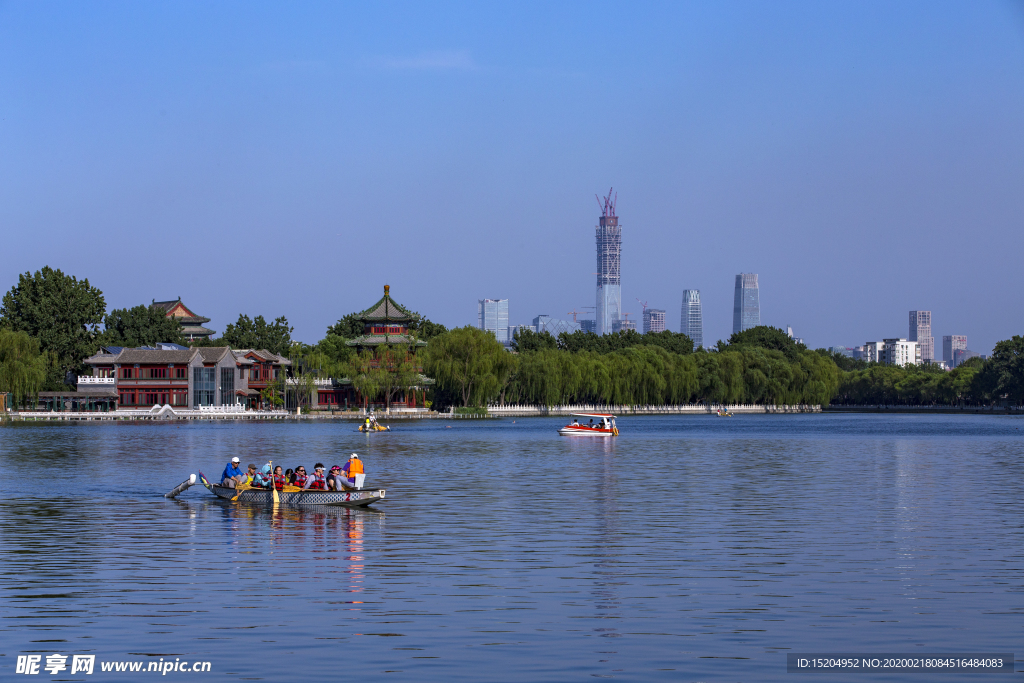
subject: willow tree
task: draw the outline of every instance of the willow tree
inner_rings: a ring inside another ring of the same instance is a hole
[[[404,345],[379,345],[371,350],[366,349],[347,363],[347,374],[354,387],[361,394],[369,399],[382,395],[387,411],[398,393],[408,391],[419,383],[420,378],[417,368],[414,351]]]
[[[422,353],[423,367],[426,374],[434,379],[441,388],[459,396],[464,407],[473,404],[484,405],[506,387],[517,363],[490,332],[467,326],[443,333],[431,339]]]
[[[47,380],[47,371],[51,364],[49,356],[40,352],[38,340],[21,331],[15,332],[7,330],[0,330],[0,392],[12,393],[15,405],[20,405],[26,397],[37,395]]]

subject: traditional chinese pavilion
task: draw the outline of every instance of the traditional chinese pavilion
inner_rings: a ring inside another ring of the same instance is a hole
[[[416,348],[424,347],[428,344],[410,333],[410,328],[418,319],[417,315],[391,298],[389,285],[385,285],[383,298],[355,316],[363,325],[363,334],[346,343],[358,352],[375,349],[383,345],[398,347],[406,346],[412,354]],[[332,390],[320,389],[319,394],[319,409],[327,409],[355,405],[367,408],[373,407],[376,403],[375,398],[360,395],[348,380],[341,380]],[[420,374],[420,385],[397,397],[390,405],[394,408],[423,408],[426,396],[426,386],[432,382]]]
[[[167,317],[176,318],[182,327],[182,335],[188,340],[209,338],[216,332],[203,326],[206,323],[210,322],[209,318],[198,316],[184,305],[180,298],[174,301],[152,302],[151,307],[165,311]]]
[[[358,314],[357,319],[364,324],[364,334],[346,343],[350,346],[355,346],[359,350],[384,345],[408,345],[412,347],[426,347],[426,343],[409,334],[409,326],[417,320],[416,315],[393,300],[389,295],[390,286],[385,284],[383,297],[374,305]]]

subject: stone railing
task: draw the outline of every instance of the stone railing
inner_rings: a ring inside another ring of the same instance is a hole
[[[200,413],[241,413],[246,412],[246,408],[242,404],[234,404],[219,406],[200,406],[197,408]]]
[[[752,414],[777,413],[802,413],[821,412],[821,405],[779,405],[741,404],[729,405],[707,404],[663,405],[609,405],[575,404],[546,407],[538,405],[488,405],[488,413],[497,416],[535,416],[540,415],[563,416],[579,413],[596,413],[620,415],[667,415],[690,414],[714,414],[720,411],[737,414],[742,413]]]
[[[117,383],[114,377],[77,376],[77,385],[90,385],[113,386]]]

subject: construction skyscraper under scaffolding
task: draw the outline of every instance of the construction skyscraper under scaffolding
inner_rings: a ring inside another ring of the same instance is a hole
[[[620,277],[621,231],[615,211],[617,195],[613,196],[611,188],[603,202],[598,198],[602,213],[596,228],[597,268],[596,331],[598,335],[613,333],[613,326],[620,320],[621,310],[621,284]]]

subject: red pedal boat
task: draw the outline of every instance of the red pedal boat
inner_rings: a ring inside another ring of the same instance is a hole
[[[618,436],[619,432],[615,423],[616,416],[610,414],[590,413],[571,414],[574,419],[572,423],[560,429],[558,433],[564,436]],[[581,423],[579,418],[591,420],[587,423]]]

